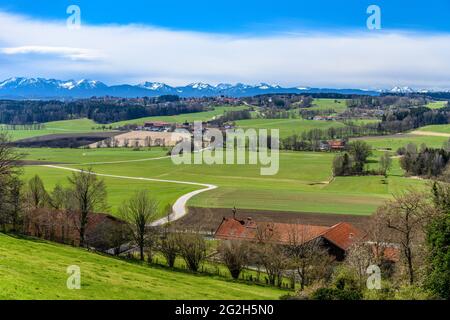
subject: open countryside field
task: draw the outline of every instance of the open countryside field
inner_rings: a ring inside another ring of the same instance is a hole
[[[57,149],[36,148],[32,149],[20,149],[20,152],[24,154],[26,159],[37,161],[43,161],[55,163],[61,163],[61,166],[67,166],[67,164],[82,164],[83,168],[87,169],[92,166],[91,163],[115,162],[144,160],[162,157],[166,156],[167,150],[163,148],[142,149],[144,151],[134,151],[131,149]],[[168,183],[119,179],[106,177],[105,180],[107,188],[109,209],[111,213],[117,214],[120,206],[127,199],[135,192],[142,189],[148,190],[160,203],[160,217],[164,216],[166,207],[172,204],[182,195],[198,189],[198,187],[185,185],[176,185]],[[24,180],[28,180],[32,177],[37,174],[43,178],[47,190],[51,191],[54,187],[58,183],[64,186],[68,183],[67,179],[72,173],[69,171],[60,170],[39,166],[27,166],[24,170]],[[139,167],[141,162],[135,162],[134,165]],[[116,166],[120,167],[121,164],[117,162]]]
[[[307,131],[314,129],[327,129],[333,127],[341,127],[345,126],[342,122],[328,121],[324,121],[306,120],[298,118],[296,119],[256,119],[242,120],[236,121],[236,126],[240,128],[247,129],[280,129],[280,137],[283,138],[296,134],[300,134]]]
[[[393,195],[408,186],[422,187],[423,181],[409,179],[396,175],[390,176],[386,185],[381,177],[365,177],[339,178],[332,180],[331,165],[335,154],[329,153],[282,152],[280,156],[280,170],[276,176],[261,176],[259,166],[247,165],[183,165],[175,166],[170,159],[162,159],[151,161],[90,165],[96,173],[124,176],[193,182],[218,185],[218,189],[204,193],[193,198],[188,204],[194,206],[220,208],[231,208],[235,206],[239,208],[287,211],[368,215],[374,212],[376,208]],[[111,205],[114,209],[135,190],[139,188],[147,188],[164,203],[173,203],[177,196],[196,189],[196,187],[163,183],[149,183],[142,181],[130,181],[113,178],[106,178],[112,201]],[[49,188],[66,177],[71,172],[50,168],[35,167],[25,167],[26,177],[39,173]],[[83,157],[77,159],[73,158],[72,165],[63,166],[74,168],[88,168]],[[37,149],[29,149],[27,159],[32,160],[42,159],[42,153]],[[55,149],[55,154],[50,158],[54,161],[66,159],[66,152]],[[116,149],[117,154],[131,152],[125,149]],[[146,156],[144,152],[135,152],[144,159]],[[95,153],[89,158],[96,163]],[[100,152],[98,159],[104,159]],[[122,159],[126,156],[117,156],[117,159]],[[167,195],[167,189],[171,192]]]
[[[179,123],[199,121],[206,121],[211,120],[218,116],[223,115],[225,112],[230,111],[244,110],[248,108],[247,106],[221,106],[213,108],[215,110],[202,112],[194,113],[183,114],[171,116],[164,116],[148,117],[131,120],[122,121],[120,122],[112,123],[113,128],[122,126],[128,124],[133,124],[142,125],[148,121],[162,121],[172,123]]]
[[[0,234],[0,268],[1,282],[0,299],[74,299],[78,300],[87,299],[96,299],[103,300],[118,299],[122,300],[133,299],[153,300],[160,299],[199,299],[224,299],[228,300],[251,299],[277,299],[286,292],[274,288],[236,283],[219,279],[214,277],[189,274],[150,267],[88,252],[83,250],[39,240],[15,238],[11,236]],[[66,286],[67,277],[66,268],[71,265],[79,265],[82,273],[82,290],[68,290]]]
[[[432,125],[423,127],[418,130],[418,131],[429,132],[434,132],[439,133],[450,134],[450,124],[446,124],[442,125]]]
[[[313,106],[313,107],[307,109],[310,110],[328,110],[332,109],[336,111],[336,113],[341,113],[348,109],[347,108],[346,100],[344,99],[314,99]]]
[[[440,109],[445,107],[449,104],[448,103],[447,101],[439,101],[435,102],[431,102],[427,104],[427,107],[431,109]]]
[[[47,135],[51,134],[70,133],[82,133],[95,131],[100,126],[93,121],[88,119],[77,119],[73,120],[69,120],[43,123],[43,129],[39,130],[29,130],[25,129],[13,130],[5,130],[4,126],[0,125],[0,132],[7,132],[14,141],[34,137]]]
[[[52,134],[67,133],[82,133],[103,130],[103,126],[107,130],[113,129],[128,124],[136,124],[141,125],[147,121],[163,121],[177,123],[211,120],[215,117],[222,115],[227,111],[236,110],[243,110],[249,107],[245,106],[241,106],[233,107],[224,106],[220,107],[216,107],[211,111],[170,116],[156,117],[150,117],[124,121],[105,125],[99,124],[89,119],[78,119],[61,121],[49,122],[43,124],[43,129],[39,130],[7,130],[13,141],[34,137]],[[0,132],[6,131],[4,126],[0,124]]]
[[[364,137],[351,140],[361,140],[365,141],[369,144],[375,149],[386,150],[391,150],[395,152],[400,148],[405,146],[410,143],[413,143],[419,146],[423,144],[429,147],[437,148],[441,148],[445,142],[450,138],[446,137],[426,136],[407,134],[396,134],[398,135],[384,136]]]

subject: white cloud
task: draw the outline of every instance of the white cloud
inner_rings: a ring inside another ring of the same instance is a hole
[[[27,55],[20,55],[20,61],[12,60],[0,68],[0,78],[20,75],[59,78],[96,78],[110,83],[137,82],[145,80],[166,82],[173,85],[199,81],[214,83],[222,82],[277,83],[287,86],[354,87],[374,88],[401,85],[419,88],[450,88],[450,64],[448,58],[450,54],[450,34],[417,34],[397,32],[376,32],[336,34],[293,33],[268,36],[251,36],[225,35],[176,31],[137,25],[120,26],[116,25],[99,26],[83,25],[79,31],[67,28],[64,21],[41,21],[0,12],[0,22],[5,32],[0,33],[0,42],[4,55],[0,55],[0,61],[17,57],[19,53],[34,54],[29,59]]]
[[[21,47],[5,48],[1,49],[0,51],[5,54],[11,55],[24,54],[47,54],[59,56],[68,58],[72,60],[95,60],[101,57],[99,54],[92,50],[79,48],[63,47],[39,46],[19,46]]]

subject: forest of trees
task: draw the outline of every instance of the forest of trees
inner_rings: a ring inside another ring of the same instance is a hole
[[[179,114],[199,112],[207,110],[212,105],[214,105],[214,100],[208,99],[181,99],[177,97],[169,96],[165,96],[157,98],[129,99],[120,99],[96,98],[65,102],[61,101],[18,101],[4,100],[0,101],[0,123],[11,125],[21,125],[82,118],[89,118],[99,123],[104,124],[152,116],[167,116]]]
[[[444,171],[450,160],[450,151],[443,149],[434,149],[423,146],[419,149],[416,144],[410,143],[404,148],[399,149],[397,152],[402,157],[400,161],[401,167],[405,170],[406,174],[411,176],[432,177],[439,177]]]

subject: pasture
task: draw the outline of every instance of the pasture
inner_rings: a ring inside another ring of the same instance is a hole
[[[4,126],[0,125],[0,132],[6,132],[10,136],[13,141],[34,137],[47,135],[51,134],[72,133],[81,133],[90,132],[98,130],[99,125],[93,121],[88,119],[76,119],[74,120],[69,120],[52,122],[44,123],[42,129],[38,130],[34,130],[30,129],[6,130]]]
[[[213,119],[224,114],[225,112],[230,111],[244,110],[248,108],[247,106],[235,106],[237,107],[229,106],[217,106],[219,107],[214,107],[214,109],[210,111],[191,113],[169,116],[164,116],[148,117],[131,120],[122,121],[110,124],[114,128],[115,128],[129,124],[143,125],[146,121],[162,121],[172,123],[179,123],[199,121],[208,121]]]
[[[329,110],[331,109],[336,111],[336,113],[341,113],[348,109],[347,104],[345,99],[314,99],[313,105],[312,107],[307,109],[308,110],[316,110],[320,111],[325,110]]]
[[[437,148],[441,148],[445,142],[450,139],[447,137],[431,136],[427,136],[408,134],[396,134],[398,135],[384,136],[364,137],[351,140],[361,140],[365,141],[369,144],[375,149],[380,150],[390,150],[396,152],[399,148],[404,147],[409,143],[413,143],[420,147],[423,143],[424,144],[429,147]]]
[[[431,109],[440,109],[445,107],[448,106],[448,102],[446,101],[439,101],[435,102],[430,102],[425,106]]]
[[[343,123],[334,121],[324,121],[306,120],[299,118],[294,119],[256,119],[242,120],[236,121],[236,127],[244,129],[257,129],[255,130],[264,129],[276,129],[280,130],[280,137],[283,138],[296,134],[300,134],[304,132],[309,131],[313,129],[323,129],[325,130],[334,127],[334,128],[346,126]]]
[[[129,299],[156,300],[202,300],[206,299],[219,300],[239,300],[243,299],[256,300],[274,300],[279,298],[285,291],[262,286],[244,284],[228,281],[211,276],[197,275],[155,267],[151,267],[137,262],[132,263],[111,257],[100,255],[71,247],[48,242],[42,240],[18,238],[0,234],[0,258],[1,281],[0,299],[15,300],[27,299],[42,300],[64,300],[68,299],[83,300],[107,300],[114,299],[125,300]],[[78,265],[81,269],[81,290],[68,290],[66,284],[68,276],[66,269],[72,265]]]
[[[219,106],[210,111],[209,111],[171,116],[151,117],[137,119],[118,122],[110,124],[99,124],[89,119],[79,119],[49,122],[43,124],[43,128],[40,130],[23,129],[13,130],[6,130],[4,125],[0,125],[0,132],[7,132],[13,141],[34,137],[52,134],[67,133],[82,133],[103,130],[110,130],[128,124],[134,124],[141,125],[147,121],[161,121],[177,123],[182,123],[186,121],[190,122],[197,121],[207,121],[224,114],[226,111],[241,110],[248,108],[247,106],[239,106],[235,107],[225,106]]]
[[[423,127],[418,130],[419,131],[428,132],[441,133],[446,134],[450,134],[450,124],[446,124],[442,125],[432,125]]]
[[[231,208],[235,206],[239,208],[281,211],[370,215],[394,193],[400,192],[407,186],[414,185],[420,187],[424,182],[401,177],[397,174],[389,177],[386,184],[383,177],[358,177],[333,179],[331,170],[334,153],[282,152],[280,156],[280,170],[276,176],[260,176],[260,166],[250,165],[174,165],[170,159],[162,159],[150,161],[96,164],[92,163],[105,158],[104,152],[111,152],[110,161],[128,158],[132,152],[126,149],[116,149],[114,150],[98,150],[99,154],[93,151],[89,158],[91,164],[86,165],[85,157],[73,157],[68,167],[77,168],[91,167],[96,173],[113,175],[193,182],[218,185],[218,189],[203,193],[190,200],[189,206],[220,208]],[[105,178],[108,187],[110,204],[113,213],[117,212],[117,206],[139,188],[146,188],[165,205],[173,203],[178,196],[196,189],[198,187],[166,183],[149,183],[144,181],[124,180],[113,178]],[[34,174],[40,174],[49,189],[59,182],[64,183],[69,172],[52,168],[32,166],[25,168],[25,177],[29,178]],[[66,151],[55,149],[53,156],[47,158],[53,161],[68,160]],[[27,160],[36,160],[43,159],[42,152],[37,149],[29,149]],[[148,157],[145,152],[135,152],[132,158],[140,157],[144,159]],[[50,155],[52,150],[47,150]]]

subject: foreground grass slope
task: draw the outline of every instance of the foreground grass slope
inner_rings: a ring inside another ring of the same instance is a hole
[[[226,281],[209,276],[194,275],[136,264],[70,247],[38,240],[22,239],[0,234],[0,299],[146,299],[151,300],[176,299],[278,299],[284,292],[280,290],[260,286],[243,284]],[[65,286],[69,274],[66,274],[67,266],[76,265],[81,268],[81,290],[70,290]]]

